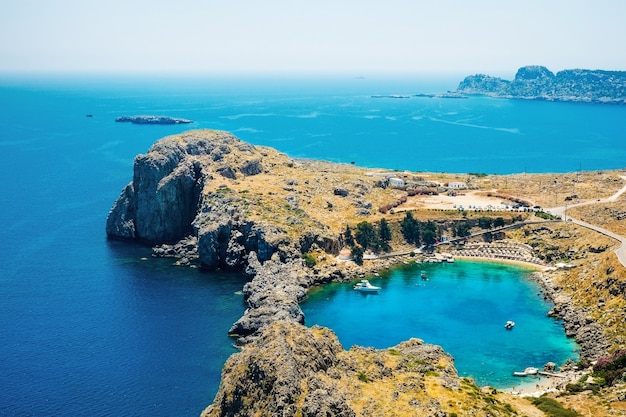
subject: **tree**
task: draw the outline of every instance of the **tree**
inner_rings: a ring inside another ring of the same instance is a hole
[[[424,224],[423,225],[421,232],[422,241],[427,245],[432,245],[436,242],[439,237],[439,231],[437,225],[433,222],[429,220],[429,221]]]
[[[503,218],[501,217],[499,217],[494,220],[494,227],[503,227],[505,224],[505,222]]]
[[[363,221],[356,225],[355,240],[362,246],[364,250],[370,248],[374,249],[378,248],[379,244],[378,236],[375,229],[368,221]]]
[[[354,236],[353,238],[352,231],[349,225],[346,225],[346,228],[343,235],[344,235],[344,239],[347,245],[351,247],[355,245]]]
[[[357,245],[352,247],[351,252],[352,257],[353,261],[359,265],[363,265],[363,257],[364,251],[362,247]]]
[[[493,219],[489,217],[483,216],[478,219],[478,224],[480,228],[485,229],[489,229],[493,227]]]
[[[413,218],[411,212],[406,212],[405,217],[401,223],[401,231],[404,238],[406,242],[411,243],[417,245],[420,243],[420,231],[419,222]]]
[[[465,221],[463,221],[455,224],[453,228],[454,235],[458,237],[462,237],[469,236],[471,227],[469,223]]]
[[[380,243],[384,251],[386,251],[390,249],[389,241],[390,242],[392,238],[391,230],[389,227],[388,223],[385,218],[382,218],[379,223],[378,231],[378,235]]]

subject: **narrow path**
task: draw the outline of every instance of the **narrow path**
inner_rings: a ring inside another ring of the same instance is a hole
[[[613,195],[607,198],[584,202],[567,206],[561,206],[547,209],[547,211],[556,216],[561,216],[562,219],[603,234],[619,241],[620,245],[615,251],[617,257],[621,264],[626,268],[626,238],[601,227],[579,220],[567,215],[566,210],[570,208],[595,204],[615,202],[620,196],[626,192],[626,185]],[[626,176],[620,176],[620,177],[626,181]]]

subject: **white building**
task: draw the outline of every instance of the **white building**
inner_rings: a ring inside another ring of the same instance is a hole
[[[405,186],[405,182],[403,179],[395,177],[391,177],[390,179],[389,177],[389,185],[393,187],[403,187]]]
[[[464,182],[449,182],[447,188],[450,189],[458,190],[461,189],[466,189],[467,187],[466,183]]]

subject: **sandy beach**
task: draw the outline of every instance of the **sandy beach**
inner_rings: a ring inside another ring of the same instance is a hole
[[[520,377],[520,383],[513,387],[501,390],[504,392],[522,397],[539,397],[544,394],[551,392],[559,392],[565,390],[566,385],[578,381],[586,373],[583,371],[568,371],[555,373],[556,376],[548,376],[540,375],[534,376]]]

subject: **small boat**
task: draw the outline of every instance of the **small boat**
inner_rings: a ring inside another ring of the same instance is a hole
[[[427,280],[428,278],[426,271],[421,271],[420,275],[422,279],[423,280]]]
[[[509,330],[513,329],[513,328],[515,325],[516,324],[512,321],[507,321],[504,326],[505,328],[505,329]]]
[[[521,371],[513,372],[513,376],[524,377],[529,376],[533,376],[538,374],[538,368],[531,367],[527,367],[524,371]]]
[[[367,293],[376,293],[382,288],[380,287],[371,285],[368,280],[363,279],[365,280],[362,280],[353,287],[354,290]]]
[[[525,368],[524,373],[527,375],[537,375],[539,370],[537,369],[539,368],[531,367],[527,367],[529,368]]]

